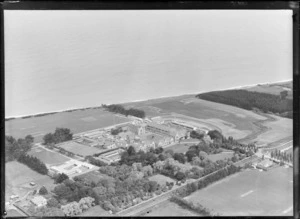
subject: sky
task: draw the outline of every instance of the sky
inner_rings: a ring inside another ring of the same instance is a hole
[[[29,11],[13,10],[4,12],[5,68],[5,117],[25,115],[81,107],[98,106],[104,103],[117,103],[191,93],[196,93],[258,83],[292,80],[292,10],[148,10],[62,11]]]

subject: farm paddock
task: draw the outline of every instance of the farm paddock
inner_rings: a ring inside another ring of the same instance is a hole
[[[188,201],[198,202],[207,208],[215,210],[219,215],[224,216],[291,216],[293,213],[293,169],[290,168],[278,167],[267,171],[247,170],[228,177],[205,188],[194,193],[186,198]]]

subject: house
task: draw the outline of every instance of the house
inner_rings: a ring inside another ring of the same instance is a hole
[[[46,205],[47,205],[47,200],[42,196],[35,196],[32,200],[31,198],[31,202],[38,207],[42,207]]]

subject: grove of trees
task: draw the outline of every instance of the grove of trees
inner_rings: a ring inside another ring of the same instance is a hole
[[[44,136],[43,139],[45,145],[51,144],[55,144],[60,143],[66,141],[72,140],[73,136],[73,133],[71,133],[70,129],[66,128],[56,128],[55,132],[53,133],[49,133]]]
[[[195,97],[202,99],[219,103],[226,104],[242,108],[248,110],[252,110],[256,108],[261,110],[265,113],[271,112],[273,113],[277,113],[280,115],[288,118],[292,118],[293,106],[293,102],[291,99],[287,99],[285,92],[279,95],[275,95],[266,93],[255,92],[244,90],[238,89],[240,90],[235,90],[217,91],[199,94]]]
[[[102,106],[110,112],[118,113],[126,116],[130,116],[129,115],[141,118],[145,118],[145,112],[142,110],[136,109],[134,108],[126,109],[121,105],[117,104],[107,105],[103,104]]]
[[[23,140],[22,138],[16,139],[11,136],[5,136],[5,161],[12,161],[18,159],[23,154],[25,154],[31,150],[34,140],[34,139],[31,135],[27,135]]]
[[[48,169],[44,163],[42,161],[35,157],[25,154],[21,154],[19,158],[18,157],[18,161],[26,165],[30,168],[43,175],[46,175],[48,173]]]

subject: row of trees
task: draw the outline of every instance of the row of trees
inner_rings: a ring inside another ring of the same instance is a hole
[[[91,197],[85,197],[81,199],[80,200],[79,202],[75,202],[75,201],[62,206],[61,207],[62,211],[64,212],[65,216],[74,216],[80,214],[95,205],[95,202],[94,204],[95,199]]]
[[[199,203],[195,204],[191,201],[188,201],[183,198],[179,197],[180,196],[173,195],[170,200],[170,201],[175,203],[182,207],[182,208],[190,210],[195,212],[201,215],[202,216],[213,216],[210,210],[204,207],[200,204]]]
[[[145,118],[145,112],[142,110],[136,109],[134,108],[126,109],[121,105],[117,104],[107,105],[103,104],[102,106],[106,109],[111,112],[118,113],[126,116],[130,116],[129,115],[141,118]]]
[[[44,136],[43,139],[45,145],[51,144],[55,144],[66,141],[72,140],[73,136],[73,133],[71,133],[70,129],[66,128],[56,128],[55,132],[53,133],[49,133]]]
[[[27,135],[23,140],[23,138],[15,139],[14,137],[10,136],[5,136],[5,161],[12,161],[18,159],[22,154],[26,154],[27,152],[31,150],[34,140],[34,139],[31,135]]]
[[[251,110],[256,108],[261,110],[265,113],[270,112],[285,115],[284,113],[293,111],[293,101],[290,99],[282,98],[282,95],[276,95],[264,93],[247,91],[248,90],[228,90],[224,91],[217,91],[200,94],[196,95],[196,97],[202,99],[206,100],[230,105],[242,108],[247,110]]]
[[[30,168],[43,175],[46,175],[48,173],[48,169],[44,163],[40,160],[37,158],[26,154],[22,154],[18,159],[18,161],[26,165]]]
[[[190,137],[195,139],[199,139],[199,140],[203,139],[204,135],[203,133],[199,133],[199,132],[193,130],[193,131],[190,132]]]
[[[87,161],[92,164],[99,167],[103,166],[107,166],[107,163],[104,162],[100,160],[95,158],[92,156],[86,156],[85,159],[85,161]]]
[[[276,149],[275,151],[271,151],[271,157],[274,158],[278,159],[279,160],[287,162],[291,162],[292,164],[293,160],[293,156],[292,153],[286,153],[286,151],[282,152],[280,150]]]

